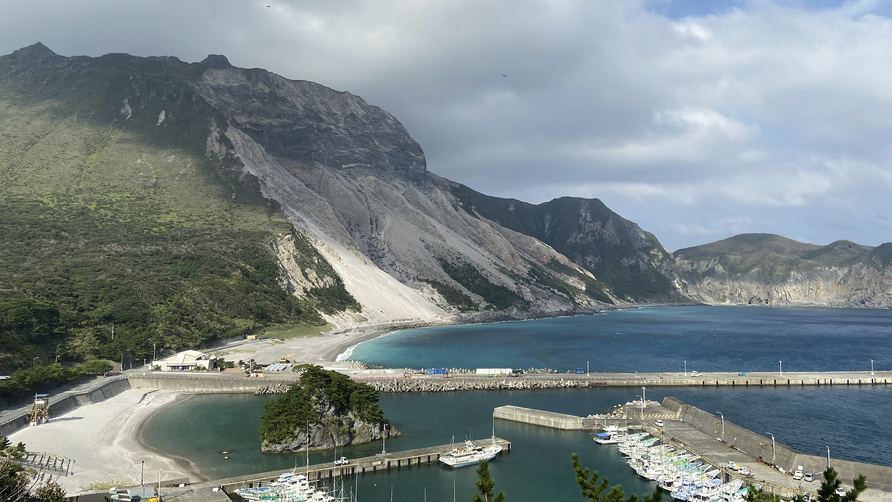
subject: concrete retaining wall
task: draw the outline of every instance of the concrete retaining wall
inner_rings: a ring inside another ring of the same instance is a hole
[[[150,389],[179,392],[194,394],[221,393],[253,393],[276,383],[290,383],[289,381],[280,379],[248,378],[242,376],[206,375],[148,373],[144,375],[129,376],[131,388]]]
[[[131,388],[130,382],[125,378],[119,377],[108,381],[90,392],[75,394],[69,394],[62,398],[57,400],[50,399],[49,412],[51,418],[60,416],[80,406],[85,406],[103,401],[121,393]],[[22,414],[0,424],[0,433],[8,435],[30,424],[27,415]]]
[[[497,418],[547,427],[564,430],[581,430],[586,428],[583,426],[582,417],[513,406],[502,406],[494,409],[493,416]]]
[[[821,473],[827,468],[827,458],[822,456],[809,455],[779,443],[775,443],[775,452],[773,456],[771,438],[763,436],[725,420],[724,425],[724,441],[750,456],[781,467],[791,472],[801,465],[805,472]],[[831,459],[831,464],[843,482],[849,484],[859,474],[865,474],[870,488],[886,491],[892,491],[892,467],[835,459]],[[662,406],[676,412],[676,418],[690,424],[705,433],[718,438],[721,436],[722,424],[721,418],[704,411],[674,398],[668,397],[663,400]]]

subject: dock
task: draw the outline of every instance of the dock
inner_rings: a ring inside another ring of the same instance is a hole
[[[609,418],[586,418],[540,410],[510,406],[502,406],[494,409],[493,417],[562,430],[589,430],[623,417],[631,429],[643,430],[683,447],[724,472],[728,478],[739,477],[736,472],[725,468],[728,462],[733,462],[750,470],[754,475],[744,480],[749,483],[760,483],[766,491],[775,493],[785,498],[791,498],[797,494],[816,491],[820,485],[820,479],[810,483],[793,480],[791,472],[801,465],[805,472],[813,472],[820,475],[827,466],[828,459],[822,456],[805,454],[726,420],[668,396],[661,404],[649,402],[642,408],[638,404],[628,405]],[[859,474],[866,474],[869,488],[859,499],[868,502],[892,502],[892,467],[833,458],[832,464],[844,486],[850,487],[851,480]],[[663,426],[658,428],[655,420],[662,420]]]
[[[515,406],[505,405],[494,409],[493,416],[495,418],[541,426],[563,430],[581,430],[590,429],[590,427],[585,427],[583,423],[583,418],[577,416]]]
[[[354,459],[350,459],[350,463],[346,465],[336,465],[332,462],[311,465],[303,468],[298,468],[295,472],[307,475],[308,481],[316,481],[334,478],[422,464],[439,462],[440,455],[452,450],[453,444],[442,445],[377,455]],[[237,489],[263,487],[276,480],[283,471],[278,470],[269,472],[236,477],[208,482],[214,486],[221,486],[224,492],[232,493]],[[501,455],[511,450],[511,442],[505,439],[488,437],[483,439],[474,440],[474,444],[483,445],[490,444],[494,441],[503,447]]]

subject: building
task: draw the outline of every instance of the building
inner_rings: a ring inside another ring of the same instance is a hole
[[[173,355],[161,360],[154,361],[152,366],[159,366],[161,371],[191,371],[196,368],[201,368],[205,370],[212,370],[216,368],[216,356],[206,354],[199,351],[192,350],[188,350]]]

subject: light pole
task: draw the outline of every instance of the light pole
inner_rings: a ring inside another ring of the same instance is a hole
[[[589,373],[589,361],[587,361],[586,364],[586,375],[590,374]]]
[[[686,359],[684,362],[684,373],[685,377],[687,376],[686,367]]]
[[[153,366],[156,360],[156,344],[153,343]]]
[[[828,446],[826,446],[827,450],[827,464],[828,470],[831,466],[830,453],[830,447]]]
[[[643,402],[646,401],[646,387],[642,386],[642,400]]]
[[[723,441],[724,433],[724,418],[722,413],[720,412],[716,412],[720,415],[722,424],[722,432],[721,437]]]
[[[35,356],[32,360],[32,368],[35,367],[36,363],[36,360],[39,359],[39,356]]]
[[[781,377],[782,375],[782,361],[779,361],[779,373]]]
[[[640,399],[641,399],[641,408],[640,417],[643,421],[644,415],[644,402],[643,398],[639,395],[635,395]]]
[[[772,452],[773,456],[772,461],[773,463],[776,456],[775,438],[773,434],[769,432],[766,433],[771,436],[772,442]],[[828,451],[829,453],[829,449],[828,447]]]
[[[386,434],[387,422],[383,423],[382,432],[382,455],[386,454]]]
[[[144,485],[144,467],[145,461],[143,460],[141,464],[141,481],[140,486],[143,487]]]
[[[871,375],[874,375],[874,360],[871,360]]]

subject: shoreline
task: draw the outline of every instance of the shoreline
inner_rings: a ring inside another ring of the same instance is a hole
[[[150,483],[156,482],[159,469],[163,480],[201,477],[197,473],[171,458],[145,447],[139,440],[142,427],[154,414],[168,406],[174,405],[180,393],[147,391],[142,389],[130,389],[105,401],[75,408],[40,425],[20,429],[9,436],[14,443],[23,442],[29,452],[46,452],[73,460],[68,476],[52,476],[69,496],[121,486],[139,486],[142,473]]]

